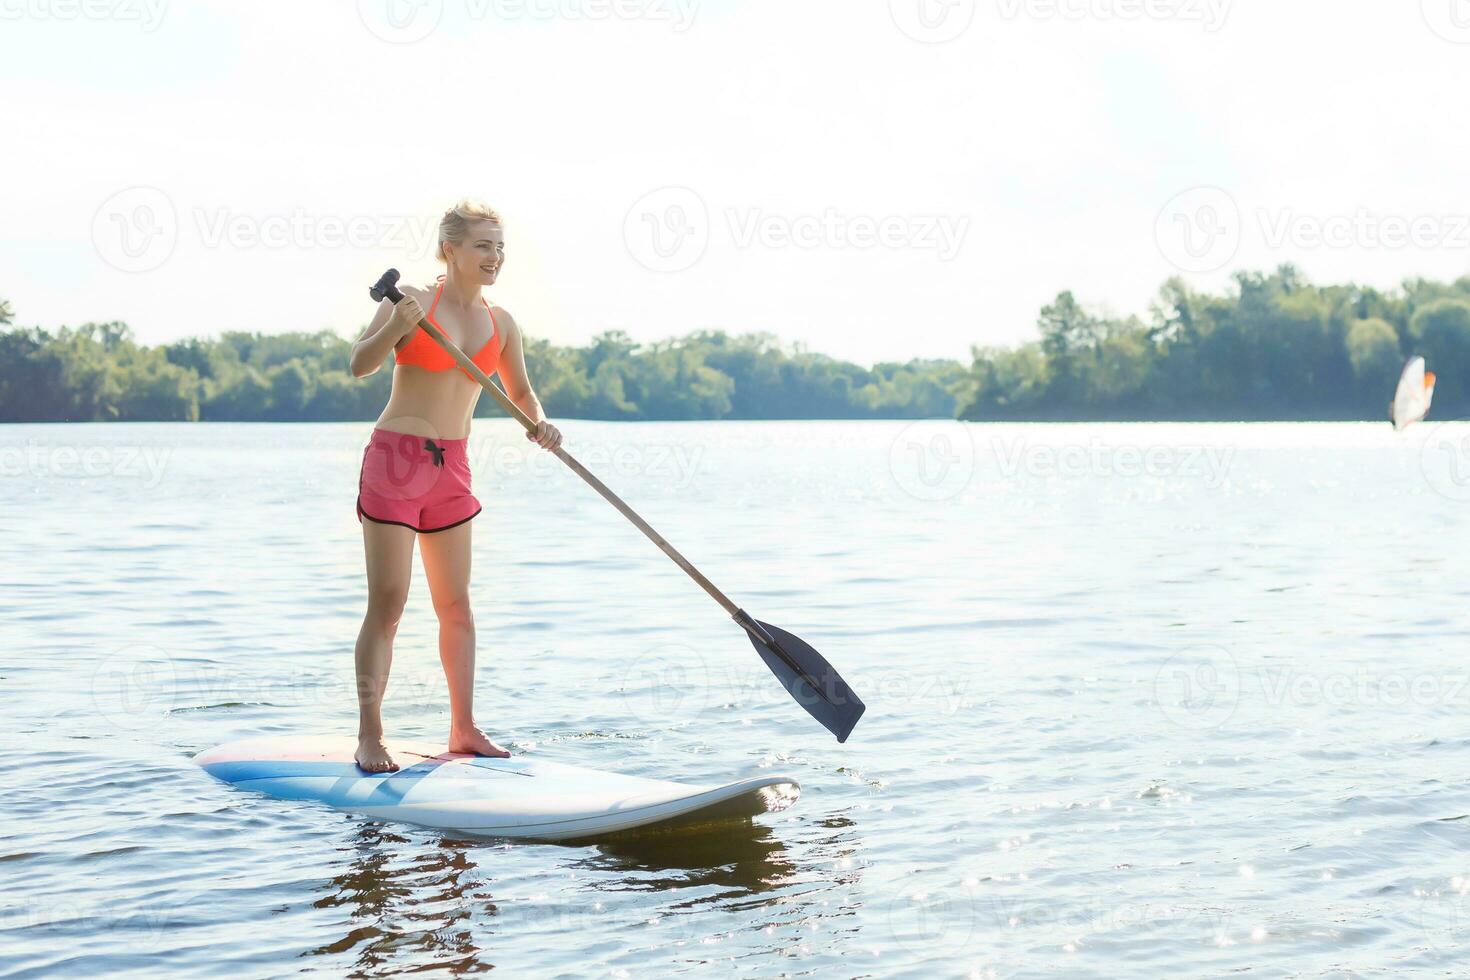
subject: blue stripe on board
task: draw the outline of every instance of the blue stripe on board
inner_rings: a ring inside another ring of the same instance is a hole
[[[361,770],[354,764],[328,761],[276,760],[241,760],[209,763],[203,767],[208,773],[227,782],[236,783],[244,780],[323,776],[346,776],[358,779],[382,779],[399,776],[418,778],[428,773],[429,767],[411,767],[395,773],[370,774]]]
[[[326,761],[282,760],[242,760],[209,764],[204,767],[211,775],[244,789],[251,789],[281,798],[320,801],[338,807],[396,805],[426,776],[441,765],[436,761],[408,767],[393,773],[370,774],[362,771],[354,764]]]

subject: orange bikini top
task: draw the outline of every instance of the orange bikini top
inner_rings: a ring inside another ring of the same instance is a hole
[[[443,371],[457,366],[451,355],[421,329],[417,328],[402,348],[395,351],[394,358],[396,364],[406,364],[434,372]],[[493,375],[498,365],[500,350],[497,325],[492,311],[482,295],[482,300],[492,321],[492,336],[470,359],[487,375]],[[435,326],[440,326],[433,315],[444,288],[444,277],[440,276],[438,288],[430,307],[426,314],[426,319]]]

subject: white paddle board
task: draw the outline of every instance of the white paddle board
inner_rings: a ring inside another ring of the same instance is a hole
[[[795,779],[779,775],[758,776],[725,785],[695,785],[602,772],[531,757],[491,758],[449,753],[439,746],[391,741],[387,748],[401,768],[395,773],[369,774],[356,765],[354,738],[281,736],[236,741],[201,753],[193,760],[211,774],[233,785],[284,799],[318,801],[346,811],[470,835],[545,840],[575,839],[640,829],[661,829],[747,818],[788,808],[800,793]]]

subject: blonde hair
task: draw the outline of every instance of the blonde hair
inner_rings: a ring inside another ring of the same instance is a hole
[[[446,212],[441,219],[436,253],[439,261],[447,261],[444,249],[445,243],[461,244],[468,233],[470,223],[479,220],[489,220],[497,224],[502,224],[499,214],[492,208],[482,202],[466,199],[462,199]]]

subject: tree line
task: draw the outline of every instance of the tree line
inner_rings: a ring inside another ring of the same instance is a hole
[[[11,327],[0,333],[0,421],[343,421],[375,419],[389,399],[391,356],[383,370],[359,380],[348,370],[352,342],[330,331],[282,333],[225,332],[217,339],[189,339],[151,347],[137,343],[127,325],[111,321],[55,330]],[[524,344],[528,370],[547,412],[553,417],[625,420],[952,417],[966,370],[958,361],[917,360],[864,367],[782,344],[768,334],[731,335],[712,330],[650,344],[638,344],[621,331],[608,331],[581,347],[562,347],[534,338]],[[481,400],[476,413],[493,417],[500,411],[489,398]]]
[[[1146,317],[1107,317],[1085,309],[1067,292],[1040,311],[1038,341],[1011,348],[976,348],[958,416],[968,419],[1063,420],[1340,420],[1384,418],[1405,357],[1420,354],[1437,376],[1434,415],[1440,418],[1462,417],[1470,405],[1470,275],[1448,284],[1415,278],[1388,292],[1354,285],[1314,286],[1289,264],[1269,274],[1240,272],[1221,294],[1199,293],[1177,278],[1165,282]]]
[[[1394,290],[1309,284],[1291,265],[1269,273],[1242,272],[1220,293],[1197,292],[1177,277],[1166,282],[1145,316],[1115,317],[1087,308],[1066,291],[1040,311],[1037,340],[1011,347],[974,347],[971,363],[926,358],[861,366],[781,343],[770,335],[704,331],[645,345],[612,330],[577,348],[528,339],[525,358],[538,394],[552,417],[627,420],[682,419],[922,418],[955,417],[970,420],[1321,420],[1382,418],[1404,357],[1421,353],[1439,377],[1434,415],[1458,418],[1470,404],[1470,275],[1448,284],[1415,279]],[[358,380],[348,370],[351,341],[330,331],[270,334],[239,332],[152,346],[139,344],[125,324],[114,322],[48,329],[16,326],[10,305],[0,300],[0,421],[353,421],[375,419],[388,399],[390,370]],[[496,415],[492,401],[483,399],[478,412]]]

